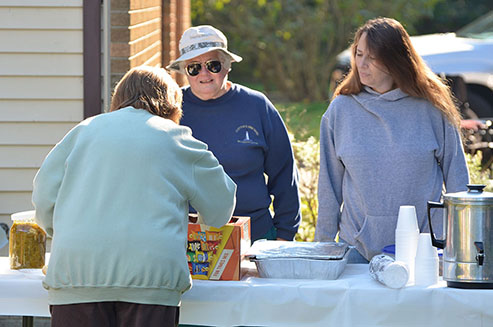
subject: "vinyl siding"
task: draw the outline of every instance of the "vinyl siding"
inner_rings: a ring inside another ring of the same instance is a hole
[[[32,180],[48,152],[71,128],[83,119],[83,85],[82,0],[1,0],[0,5],[0,63],[0,112],[0,220],[11,225],[10,214],[18,211],[31,210],[33,207],[31,202]],[[0,250],[0,255],[6,255],[7,248]]]

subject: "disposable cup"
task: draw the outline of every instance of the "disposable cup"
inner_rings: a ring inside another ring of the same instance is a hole
[[[416,257],[416,252],[411,248],[407,248],[407,247],[402,249],[396,248],[396,255],[395,257],[397,261],[402,261],[405,259],[409,259],[413,261],[413,263]]]
[[[416,230],[395,230],[395,235],[401,237],[413,237],[418,238],[419,234],[419,232],[416,228]]]
[[[405,242],[411,242],[416,243],[416,247],[418,242],[419,236],[419,232],[415,231],[414,232],[410,232],[406,231],[407,232],[397,231],[396,229],[395,234],[395,240],[397,241],[401,241],[402,244],[405,244]]]
[[[408,237],[410,236],[414,237],[418,237],[419,235],[419,231],[418,229],[410,230],[400,230],[396,229],[395,232],[396,236]]]
[[[434,258],[424,258],[416,257],[415,261],[415,265],[416,269],[426,269],[430,268],[431,269],[435,269],[435,266],[439,264],[439,260],[438,257]]]
[[[414,282],[415,268],[415,257],[413,256],[401,256],[398,260],[396,256],[396,261],[400,262],[404,264],[405,264],[408,269],[408,284],[412,284]]]
[[[409,272],[409,277],[408,284],[414,283],[414,277],[416,252],[419,235],[419,231],[411,229],[407,230],[400,229],[395,231],[395,260],[403,262],[407,265]]]
[[[418,286],[428,286],[436,284],[438,281],[438,265],[435,266],[437,267],[433,268],[428,267],[427,269],[416,267],[415,270],[414,283]]]
[[[406,264],[401,262],[396,261],[392,263],[383,271],[382,280],[384,284],[391,288],[401,288],[405,286],[409,280],[409,273],[408,268]]]
[[[396,230],[395,233],[396,238],[409,238],[418,239],[419,237],[419,232],[418,230],[404,231],[400,230]]]
[[[399,211],[397,222],[396,230],[403,231],[414,231],[418,230],[416,211],[414,206],[404,205],[406,206],[400,206]]]
[[[416,252],[419,236],[418,232],[413,233],[405,232],[406,233],[396,231],[395,242],[395,254],[396,260],[401,260],[402,257],[411,257],[414,261],[415,255],[416,257]]]
[[[419,236],[417,248],[416,253],[416,259],[432,258],[438,260],[438,252],[436,248],[432,245],[430,233],[421,233]]]
[[[416,270],[417,269],[428,269],[428,266],[430,269],[434,269],[436,264],[437,266],[439,263],[439,262],[438,258],[416,258],[415,263]]]
[[[412,260],[413,264],[414,263],[416,258],[414,254],[413,256],[412,253],[404,253],[398,257],[400,258],[395,260],[398,261],[407,261]]]
[[[436,248],[432,246],[431,242],[431,238],[429,233],[421,233],[419,237],[416,255],[414,271],[415,275],[415,285],[422,286],[429,286],[437,283],[439,274],[439,261],[438,252]]]
[[[391,288],[400,288],[405,286],[408,281],[409,277],[408,269],[405,263],[395,261],[393,258],[384,254],[380,254],[375,256],[370,260],[369,267],[370,276],[381,283]]]

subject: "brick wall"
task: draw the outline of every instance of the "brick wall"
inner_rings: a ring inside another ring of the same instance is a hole
[[[169,62],[179,57],[180,56],[179,49],[179,40],[184,31],[191,26],[191,15],[190,0],[171,0],[169,1],[163,1],[163,18],[162,22],[163,26],[162,62],[163,67],[167,66]],[[183,86],[186,82],[186,78],[182,74],[172,73],[172,75],[178,83]]]
[[[171,58],[175,58],[175,52],[171,55],[170,47],[177,50],[178,42],[175,37],[171,40],[168,35],[179,33],[178,40],[182,33],[190,24],[190,0],[111,0],[111,82],[113,87],[123,74],[131,68],[144,64],[154,66],[166,66]],[[169,20],[169,13],[171,8],[173,12],[173,20]]]

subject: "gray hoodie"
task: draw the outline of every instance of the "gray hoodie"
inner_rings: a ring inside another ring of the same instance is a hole
[[[315,241],[332,241],[337,233],[369,260],[387,245],[394,244],[398,211],[401,205],[414,205],[416,209],[420,231],[429,232],[426,210],[427,201],[439,201],[445,188],[448,193],[466,190],[469,177],[459,132],[434,106],[424,99],[411,97],[397,88],[381,95],[366,87],[360,94],[348,96],[342,95],[333,100],[321,121],[320,138],[320,168],[318,194],[319,207]],[[443,229],[443,217],[440,210],[435,210],[432,218],[434,230],[439,238]]]

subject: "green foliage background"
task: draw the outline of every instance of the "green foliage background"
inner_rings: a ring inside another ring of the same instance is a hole
[[[370,18],[381,16],[393,17],[399,20],[411,31],[415,31],[414,23],[423,17],[432,15],[434,5],[442,0],[403,0],[381,1],[351,0],[218,0],[192,0],[192,20],[194,25],[209,24],[221,29],[228,38],[230,49],[244,58],[243,63],[234,65],[230,78],[239,82],[246,82],[262,84],[266,92],[275,90],[281,93],[285,100],[294,101],[323,101],[328,99],[330,75],[336,65],[336,56],[349,45],[351,37],[356,28]]]
[[[192,0],[192,25],[209,24],[221,29],[228,38],[230,49],[244,58],[243,62],[234,65],[230,76],[231,80],[260,88],[271,96],[278,96],[284,101],[305,101],[316,102],[325,101],[329,98],[331,73],[336,65],[336,56],[350,44],[352,36],[357,27],[369,19],[381,16],[392,17],[400,21],[411,35],[455,30],[482,14],[493,9],[493,2],[489,0],[468,1],[464,0],[322,0]]]

